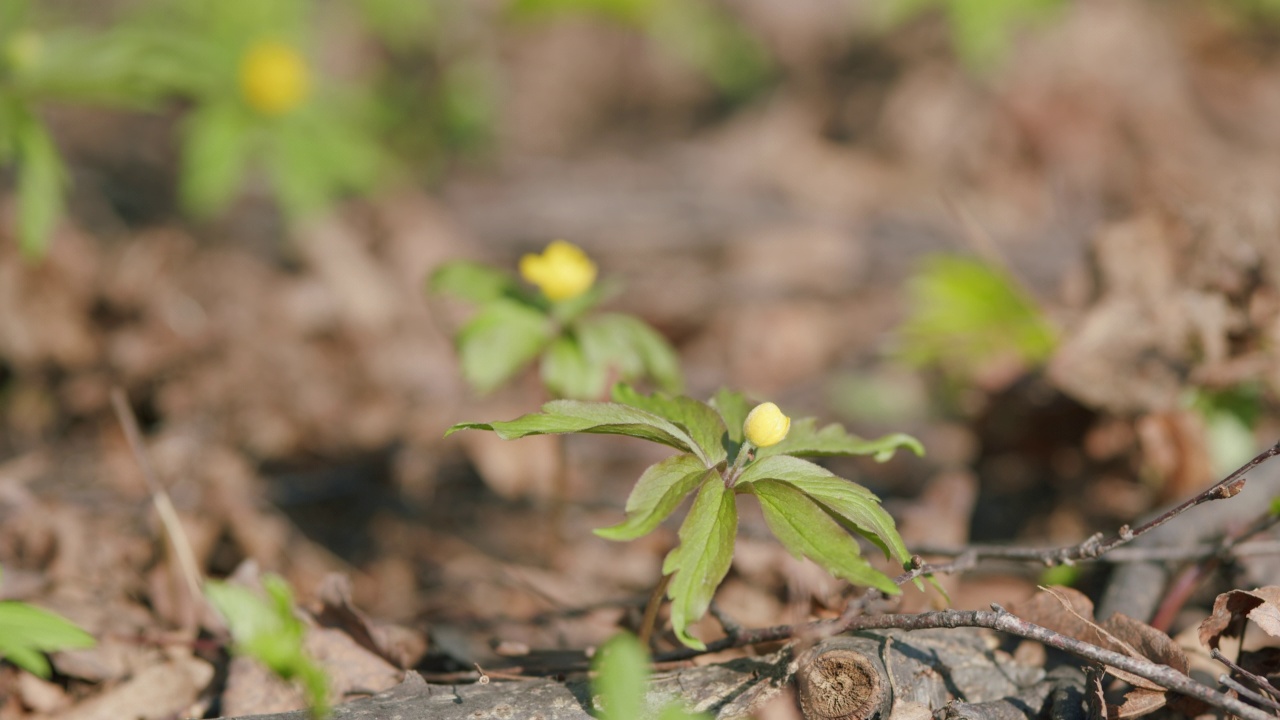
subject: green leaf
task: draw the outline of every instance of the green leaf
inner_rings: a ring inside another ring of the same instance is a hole
[[[233,198],[243,177],[250,147],[246,120],[239,108],[231,103],[211,102],[195,109],[186,117],[180,189],[183,205],[197,216],[210,216],[226,208]]]
[[[832,423],[817,431],[815,418],[806,418],[793,423],[787,436],[781,443],[757,450],[757,458],[780,455],[833,456],[873,455],[877,461],[883,462],[891,458],[898,449],[907,448],[921,457],[925,449],[917,439],[902,433],[895,433],[871,440],[866,440],[850,434],[839,424]]]
[[[226,621],[234,642],[233,652],[254,658],[283,680],[300,680],[303,686],[314,717],[322,717],[328,714],[328,678],[304,650],[303,641],[308,627],[294,614],[292,593],[287,583],[277,575],[267,574],[262,579],[266,597],[245,587],[217,581],[205,582],[205,595]]]
[[[711,465],[701,449],[684,430],[667,420],[644,410],[621,404],[570,400],[557,400],[544,404],[541,412],[526,415],[511,421],[486,423],[460,423],[447,430],[446,436],[463,429],[492,430],[504,439],[514,439],[531,435],[573,433],[577,432],[624,435],[652,441],[694,454],[706,466]]]
[[[477,314],[460,329],[456,339],[464,378],[478,393],[486,393],[498,387],[539,354],[551,339],[552,328],[547,317],[537,310],[521,303],[500,299],[484,305]]]
[[[624,632],[614,636],[601,647],[595,656],[592,663],[596,676],[592,684],[593,694],[599,697],[601,709],[600,720],[631,720],[644,717],[646,688],[650,664],[648,653],[635,636]]]
[[[68,649],[92,647],[95,643],[93,637],[66,619],[56,614],[21,602],[7,601],[0,603],[0,655],[29,672],[45,679],[50,675],[50,666],[42,653]]]
[[[704,483],[679,531],[680,544],[667,555],[662,568],[663,575],[673,574],[667,593],[671,603],[671,620],[674,632],[683,644],[693,649],[704,650],[706,645],[688,633],[688,626],[706,613],[715,591],[731,567],[737,524],[737,511],[733,492],[727,490],[722,482],[713,478]]]
[[[619,383],[614,386],[612,395],[615,402],[642,409],[669,420],[685,430],[701,449],[709,467],[715,466],[727,458],[724,441],[727,430],[719,413],[707,404],[685,396],[672,396],[656,392],[649,395],[642,395],[624,383]]]
[[[602,367],[589,362],[577,341],[569,336],[560,336],[553,341],[542,356],[540,372],[543,383],[552,394],[560,397],[585,400],[598,399],[604,392],[606,381],[605,372]]]
[[[735,446],[740,446],[744,439],[744,424],[751,407],[745,395],[722,387],[716,394],[710,403],[721,415],[729,434],[729,438]]]
[[[687,494],[694,490],[709,473],[715,474],[713,470],[708,470],[695,456],[681,453],[661,461],[646,469],[631,492],[626,504],[627,519],[618,525],[595,530],[596,535],[612,540],[623,541],[635,539],[649,533],[677,508]]]
[[[479,304],[505,297],[518,297],[521,293],[513,277],[504,272],[477,262],[462,260],[444,263],[430,275],[429,286],[431,291],[448,295],[474,303]]]
[[[15,142],[17,151],[18,167],[17,183],[19,240],[23,252],[29,257],[41,257],[44,253],[53,227],[63,211],[63,189],[66,182],[66,175],[58,152],[52,138],[44,126],[33,117],[28,116],[16,130]]]
[[[835,576],[861,586],[871,586],[891,595],[901,593],[892,580],[874,568],[862,557],[856,540],[816,503],[799,490],[786,483],[767,479],[739,486],[743,492],[754,494],[759,500],[767,523],[773,533],[793,556],[809,558]]]
[[[880,505],[879,499],[867,489],[853,482],[836,476],[824,468],[803,459],[783,455],[754,460],[739,479],[739,484],[770,480],[783,482],[805,493],[829,512],[880,548],[887,558],[896,557],[899,562],[906,563],[910,554],[897,531],[893,519]]]

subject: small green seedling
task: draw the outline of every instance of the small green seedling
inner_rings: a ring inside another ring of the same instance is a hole
[[[770,530],[795,557],[808,557],[835,576],[894,595],[901,592],[894,581],[867,563],[849,530],[864,537],[905,566],[910,556],[891,519],[872,492],[799,456],[872,456],[884,462],[902,447],[923,455],[919,441],[900,432],[869,441],[852,435],[837,423],[819,428],[812,417],[793,423],[771,402],[749,410],[745,396],[722,389],[710,403],[661,393],[645,395],[620,382],[612,391],[613,402],[551,401],[541,411],[506,422],[457,424],[448,433],[466,429],[492,430],[505,440],[541,434],[586,433],[626,435],[673,447],[680,452],[646,469],[628,498],[624,522],[595,532],[604,538],[621,541],[636,539],[651,532],[692,493],[696,496],[679,530],[679,545],[666,556],[662,574],[671,576],[667,589],[674,632],[687,647],[705,649],[704,643],[690,635],[687,627],[705,614],[715,590],[727,574],[733,555],[737,524],[736,495],[752,495],[759,501]]]
[[[655,331],[634,315],[589,312],[610,294],[610,287],[595,282],[597,267],[582,250],[565,241],[553,241],[541,255],[525,255],[520,262],[520,274],[539,289],[531,292],[508,273],[469,260],[450,262],[437,269],[429,280],[429,289],[479,305],[477,313],[459,329],[455,339],[465,380],[478,392],[491,392],[537,357],[542,381],[552,396],[593,400],[604,396],[612,380],[634,381],[647,376],[668,392],[678,392],[683,383],[674,349]]]
[[[943,254],[929,255],[908,281],[909,316],[898,331],[898,357],[913,367],[936,366],[953,378],[971,379],[986,363],[1004,357],[1013,357],[1030,366],[1043,364],[1058,345],[1056,331],[1034,300],[1003,271],[977,259]]]
[[[302,645],[307,626],[294,614],[292,593],[286,581],[273,574],[263,575],[262,582],[267,594],[266,598],[248,588],[223,582],[209,581],[205,583],[205,595],[226,621],[234,642],[233,653],[256,659],[284,681],[300,681],[314,717],[321,718],[329,715],[328,680],[323,670],[309,657]]]
[[[0,601],[0,656],[21,668],[41,678],[48,678],[52,670],[43,653],[72,649],[92,647],[95,643],[94,638],[66,619],[51,612],[17,601]]]
[[[646,700],[650,663],[649,655],[638,639],[629,633],[619,633],[601,647],[593,659],[594,678],[592,683],[593,699],[599,720],[633,720],[655,716],[660,720],[710,720],[709,714],[692,712],[677,701],[665,703],[654,713],[648,711],[649,705]]]

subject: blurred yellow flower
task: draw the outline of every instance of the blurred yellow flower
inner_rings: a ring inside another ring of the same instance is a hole
[[[241,94],[249,106],[263,115],[274,116],[282,115],[296,108],[308,96],[310,77],[305,61],[295,48],[279,41],[260,41],[249,48],[241,59],[239,77]]]
[[[748,415],[744,423],[744,432],[748,440],[758,447],[769,447],[782,441],[788,434],[791,422],[790,418],[782,413],[776,404],[770,402],[766,402],[755,407]]]
[[[549,244],[541,255],[525,254],[519,262],[519,272],[524,279],[535,285],[552,301],[575,299],[593,286],[597,273],[597,267],[580,248],[563,240],[555,240]]]

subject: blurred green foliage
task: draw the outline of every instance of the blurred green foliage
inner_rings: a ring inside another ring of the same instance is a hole
[[[0,0],[0,166],[14,164],[18,205],[18,239],[24,253],[34,258],[42,255],[52,228],[63,213],[68,174],[53,138],[41,114],[41,108],[52,102],[78,102],[117,106],[144,107],[154,102],[168,83],[163,67],[144,62],[158,48],[154,38],[126,27],[98,33],[71,27],[47,28],[48,21],[38,16],[39,7],[26,0]]]
[[[184,121],[181,193],[186,208],[201,217],[225,210],[252,171],[261,170],[287,217],[296,221],[323,209],[344,194],[370,191],[389,168],[389,160],[373,132],[371,96],[338,83],[309,54],[313,33],[310,3],[302,0],[188,0],[160,7],[150,23],[155,32],[184,40],[170,61],[193,70],[175,90],[195,103]]]
[[[49,678],[51,671],[49,663],[44,656],[45,652],[92,647],[95,643],[94,638],[74,624],[58,615],[22,602],[6,601],[0,603],[0,657],[41,678]]]
[[[927,256],[907,282],[909,310],[907,318],[898,330],[898,357],[910,365],[938,367],[951,378],[970,379],[989,362],[1010,357],[1031,366],[1041,364],[1049,358],[1057,343],[1056,331],[1035,302],[1005,271],[973,258],[942,254]]]
[[[598,709],[597,717],[601,720],[630,720],[652,716],[647,710],[646,698],[650,661],[649,654],[636,637],[624,632],[614,636],[599,649],[592,661],[594,676],[592,683],[593,701]],[[709,720],[709,714],[690,711],[677,701],[665,703],[657,713],[658,720]]]
[[[1263,410],[1264,389],[1257,383],[1245,383],[1224,389],[1214,390],[1195,388],[1189,391],[1183,403],[1200,414],[1205,424],[1207,444],[1214,472],[1219,477],[1224,477],[1255,455],[1258,450],[1258,441],[1254,431]]]
[[[232,637],[234,653],[255,659],[283,680],[301,682],[314,718],[326,717],[329,712],[328,680],[322,669],[312,660],[303,647],[306,626],[295,614],[292,593],[286,581],[278,576],[267,574],[261,578],[266,597],[243,586],[209,580],[205,584],[205,596],[226,621]]]
[[[958,55],[971,68],[978,71],[990,70],[1006,55],[1016,31],[1023,27],[1050,19],[1064,4],[1063,0],[883,0],[883,8],[888,23],[892,26],[908,21],[931,11],[940,10],[945,13],[951,32],[952,41]]]
[[[771,72],[771,61],[762,44],[731,15],[709,0],[510,0],[508,8],[514,17],[530,21],[569,14],[593,15],[640,31],[704,74],[723,92],[732,97],[741,97],[762,86]]]

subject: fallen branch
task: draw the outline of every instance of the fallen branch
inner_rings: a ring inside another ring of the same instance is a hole
[[[748,630],[709,644],[704,652],[684,648],[657,655],[655,659],[661,662],[686,659],[708,652],[714,652],[731,648],[803,637],[828,637],[850,631],[893,628],[905,630],[970,627],[982,627],[1034,640],[1081,658],[1129,672],[1170,690],[1192,697],[1248,720],[1276,720],[1273,715],[1213,689],[1167,666],[1113,652],[1022,620],[994,604],[992,611],[961,611],[953,610],[907,615],[874,615]]]

